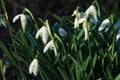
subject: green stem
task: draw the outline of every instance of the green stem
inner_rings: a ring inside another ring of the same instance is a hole
[[[40,29],[38,27],[38,25],[34,17],[31,12],[31,11],[26,8],[25,7],[25,11],[27,11],[31,17],[34,23],[36,30]],[[23,10],[23,12],[24,12],[24,11]]]
[[[113,33],[114,35],[112,45],[112,57],[114,55],[115,49],[116,37],[116,31],[114,26],[112,25],[114,24],[113,21],[113,15],[111,15],[111,21]]]
[[[88,28],[87,29],[87,35],[88,47],[89,54],[90,60],[90,64],[91,68],[90,73],[88,76],[88,80],[92,74],[93,66],[92,59],[91,46],[90,41],[90,37],[88,29],[90,26],[89,25],[88,18],[85,20],[84,27]]]
[[[2,79],[5,80],[6,80],[5,77],[3,70],[3,64],[1,60],[0,61],[0,71],[2,75]]]
[[[89,23],[87,19],[86,19],[84,24],[83,22],[84,26],[85,28],[86,26],[87,31],[87,36],[88,38],[87,37],[88,45],[88,49],[90,57],[91,57],[91,51],[90,38],[88,29],[89,27]]]
[[[50,27],[47,19],[46,21],[46,26],[51,39],[52,39],[53,43],[54,50],[56,50],[55,56],[57,56],[57,49],[55,45],[54,39],[50,29]]]
[[[55,36],[59,41],[61,43],[64,53],[66,53],[65,47],[62,41],[59,37],[59,35],[58,37],[55,33]]]
[[[36,53],[37,53],[35,56],[36,59],[39,59],[40,58],[40,54],[38,50]]]
[[[114,24],[113,19],[113,17],[115,16],[111,15],[111,21],[113,33],[114,35],[112,43],[112,56],[113,58],[115,54],[115,50],[116,40],[116,30],[114,25],[112,24]],[[116,65],[118,65],[118,57],[117,55],[115,59]]]

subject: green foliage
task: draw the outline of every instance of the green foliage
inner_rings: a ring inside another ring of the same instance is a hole
[[[77,29],[73,29],[74,24],[73,19],[70,15],[69,17],[64,16],[62,17],[55,14],[53,14],[53,17],[57,20],[53,25],[49,25],[49,23],[45,22],[41,19],[39,17],[39,19],[43,24],[43,25],[47,26],[48,32],[49,34],[48,41],[53,40],[54,45],[54,49],[55,47],[57,51],[57,56],[54,55],[54,51],[53,49],[49,49],[45,54],[43,51],[46,44],[42,43],[42,39],[41,35],[38,39],[35,39],[35,35],[38,29],[41,28],[30,11],[26,8],[23,12],[24,14],[28,14],[33,22],[29,25],[30,21],[27,25],[27,27],[24,34],[20,28],[16,33],[14,30],[10,25],[8,20],[7,26],[10,32],[11,39],[11,43],[9,45],[5,45],[1,40],[0,43],[0,48],[7,57],[6,59],[2,58],[0,58],[3,62],[8,62],[9,66],[6,70],[5,75],[3,74],[2,69],[2,65],[3,65],[0,61],[0,72],[2,72],[3,79],[5,76],[6,80],[12,78],[10,77],[14,77],[17,80],[112,80],[116,80],[120,79],[120,68],[119,70],[120,62],[120,56],[119,54],[120,50],[119,41],[120,40],[116,41],[116,35],[118,30],[113,27],[115,27],[114,25],[115,23],[113,18],[111,18],[112,25],[110,30],[107,33],[103,32],[98,32],[98,27],[101,20],[104,20],[101,18],[98,23],[98,24],[90,26],[92,27],[88,33],[88,37],[89,36],[88,40],[84,40],[84,32],[81,24]],[[29,74],[29,66],[32,61],[36,56],[36,55],[39,56],[39,66],[38,75],[36,76]],[[62,36],[60,35],[58,29],[62,28],[67,32],[67,36]],[[16,74],[13,76],[6,76],[8,75],[7,71],[9,70],[7,69],[13,69],[13,73],[12,71],[11,74]],[[4,6],[2,3],[3,13],[7,11],[3,8]],[[36,30],[32,30],[31,28],[28,28],[32,26],[36,26],[33,28]],[[97,2],[95,1],[97,3],[97,7],[99,7]],[[100,14],[99,12],[99,16],[100,18]],[[3,2],[3,0],[0,1]]]

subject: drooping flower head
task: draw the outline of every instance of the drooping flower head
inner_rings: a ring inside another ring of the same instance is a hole
[[[20,18],[21,23],[23,31],[24,33],[25,31],[25,30],[27,23],[27,16],[23,14],[20,14],[16,15],[13,19],[13,23],[15,23],[17,19],[18,20]]]
[[[46,27],[44,26],[42,26],[37,32],[35,37],[37,40],[40,35],[42,36],[42,40],[44,44],[46,44],[48,37],[48,32]]]
[[[90,22],[92,24],[96,24],[98,21],[97,15],[97,11],[94,5],[92,5],[84,12],[86,13],[80,12],[82,13],[78,12],[78,9],[77,9],[74,11],[72,16],[76,15],[76,17],[74,21],[74,28],[76,28],[80,25],[78,24],[84,24],[82,25],[84,30],[85,36],[85,40],[87,40],[88,36],[88,32],[90,28]],[[92,16],[94,17],[89,17]]]
[[[32,73],[36,76],[37,76],[39,64],[38,65],[38,60],[35,58],[31,63],[29,67],[29,73],[32,74]]]
[[[105,21],[104,19],[100,26],[98,30],[99,31],[101,31],[105,29],[105,33],[106,32],[109,30],[110,26],[110,20],[109,19],[105,19]]]
[[[91,14],[92,14],[96,22],[98,22],[97,13],[97,11],[94,5],[91,5],[85,12],[86,16],[87,16]]]
[[[62,28],[60,28],[58,29],[60,36],[64,37],[67,36],[67,32]]]
[[[74,29],[78,27],[79,27],[79,19],[83,17],[84,16],[82,12],[80,14],[79,9],[79,7],[77,7],[76,10],[75,9],[72,15],[73,16],[75,16],[74,25]]]
[[[53,42],[53,40],[52,40],[48,42],[44,48],[43,53],[45,53],[49,48],[50,50],[50,48],[54,50],[55,56],[57,56],[57,51],[55,46]]]

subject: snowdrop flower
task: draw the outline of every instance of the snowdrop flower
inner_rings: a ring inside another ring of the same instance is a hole
[[[58,29],[60,36],[64,37],[67,36],[67,32],[62,28],[59,28],[59,31]]]
[[[96,22],[98,22],[97,13],[97,11],[94,5],[91,5],[85,12],[86,16],[87,16],[92,13],[93,16]]]
[[[48,32],[46,27],[44,26],[43,26],[37,31],[35,39],[36,38],[37,40],[40,35],[42,36],[42,41],[43,39],[44,44],[46,44],[48,37]]]
[[[75,10],[74,11],[72,15],[72,16],[76,16],[74,22],[74,29],[78,27],[79,27],[79,19],[83,17],[85,15],[83,14],[85,13],[81,12],[82,13],[78,12],[78,8]]]
[[[91,14],[91,12],[94,18],[90,18],[89,21],[91,23],[96,24],[98,22],[97,13],[96,9],[94,5],[92,5],[85,11],[86,12],[81,14],[83,15],[82,18],[79,19],[79,23],[83,23],[89,16]]]
[[[98,31],[102,31],[104,28],[106,33],[109,29],[110,27],[110,20],[109,19],[105,19],[105,21],[104,19],[100,26],[98,30]]]
[[[32,62],[29,67],[29,73],[32,74],[32,73],[36,76],[37,76],[39,64],[38,65],[38,60],[35,58]]]
[[[3,24],[4,27],[7,27],[6,22],[1,13],[0,15],[0,28]]]
[[[72,15],[72,16],[76,16],[76,14],[78,18],[81,18],[84,14],[82,11],[81,13],[76,10],[78,9],[74,10],[73,14]]]
[[[75,30],[78,26],[79,28],[79,20],[76,18],[75,17],[74,24],[74,28]]]
[[[15,23],[17,19],[18,20],[20,18],[23,31],[24,33],[25,31],[25,30],[27,23],[27,19],[26,15],[22,14],[20,14],[16,15],[13,19],[13,23]]]
[[[44,54],[49,48],[53,48],[54,50],[55,56],[57,56],[57,51],[53,42],[53,40],[51,40],[51,41],[47,43],[43,51]]]
[[[116,40],[117,42],[120,37],[120,30],[118,30],[118,32],[116,36]]]
[[[74,29],[78,27],[79,27],[79,19],[80,13],[77,12],[77,10],[75,10],[72,15],[73,16],[77,15],[78,13],[78,17],[75,18],[74,23]]]

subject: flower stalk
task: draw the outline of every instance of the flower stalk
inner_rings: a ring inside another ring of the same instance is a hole
[[[0,61],[0,72],[2,75],[2,79],[5,80],[6,80],[5,77],[3,69],[3,63],[1,59]]]
[[[53,46],[54,49],[54,52],[56,57],[57,56],[57,49],[55,45],[55,41],[54,41],[54,38],[51,32],[51,30],[50,30],[50,26],[49,26],[48,20],[46,20],[46,26],[51,39],[51,41],[50,41],[52,44],[50,46]],[[52,41],[52,42],[51,41]]]

